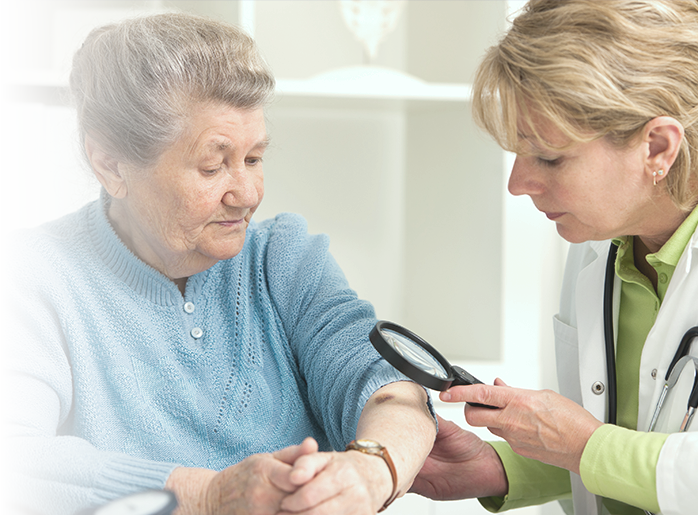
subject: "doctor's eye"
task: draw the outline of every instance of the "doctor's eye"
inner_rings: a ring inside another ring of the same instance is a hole
[[[552,168],[560,165],[562,161],[562,157],[552,158],[553,159],[548,158],[538,157],[537,160],[542,166],[548,167]]]

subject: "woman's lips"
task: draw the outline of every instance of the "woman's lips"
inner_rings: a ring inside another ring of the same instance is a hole
[[[239,218],[241,219],[231,220],[224,220],[217,222],[220,225],[227,227],[233,227],[239,225],[240,225],[244,222],[244,218]]]

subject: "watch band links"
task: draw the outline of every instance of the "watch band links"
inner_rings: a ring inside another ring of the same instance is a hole
[[[353,450],[382,458],[388,467],[391,475],[393,485],[391,494],[378,512],[384,511],[398,496],[398,481],[397,472],[393,461],[387,449],[378,443],[372,440],[354,440],[346,446],[346,451]]]

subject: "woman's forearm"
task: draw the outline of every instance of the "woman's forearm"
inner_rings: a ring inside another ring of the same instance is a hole
[[[407,380],[386,385],[372,395],[363,410],[357,428],[357,439],[370,439],[378,442],[388,450],[397,470],[399,495],[406,493],[423,464],[434,443],[436,435],[436,423],[429,409],[426,391],[420,386]]]

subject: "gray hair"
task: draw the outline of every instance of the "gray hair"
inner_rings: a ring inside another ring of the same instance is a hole
[[[193,108],[201,103],[220,104],[242,109],[264,108],[271,101],[275,84],[273,76],[258,52],[254,41],[241,30],[227,24],[188,14],[172,13],[135,18],[93,30],[75,55],[70,78],[70,89],[77,111],[81,139],[88,135],[99,143],[105,151],[118,160],[143,168],[154,164],[166,147],[174,143],[183,132]]]

